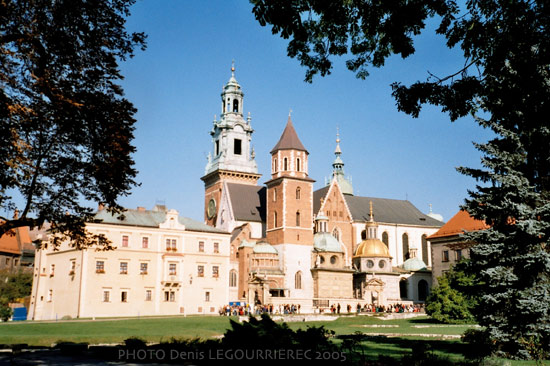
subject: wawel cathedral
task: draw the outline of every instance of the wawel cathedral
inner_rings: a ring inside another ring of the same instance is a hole
[[[244,118],[243,107],[244,92],[236,79],[233,67],[231,77],[223,88],[220,118],[214,120],[211,133],[213,146],[202,178],[205,188],[205,222],[209,225],[230,233],[229,296],[232,301],[242,301],[253,304],[299,304],[304,311],[312,311],[335,304],[368,304],[423,303],[429,293],[431,285],[431,260],[429,243],[426,239],[443,225],[442,218],[436,214],[423,214],[407,200],[354,196],[351,181],[345,177],[340,140],[337,133],[335,153],[330,183],[321,189],[313,190],[314,180],[308,174],[308,150],[301,142],[290,115],[278,141],[274,141],[271,152],[271,176],[261,184],[254,151],[251,146],[253,130],[250,115]]]
[[[41,238],[43,248],[36,251],[29,319],[40,320],[69,318],[190,314],[217,314],[220,308],[232,302],[243,302],[249,305],[298,305],[303,313],[312,312],[332,306],[381,305],[423,303],[429,293],[432,281],[429,237],[443,225],[442,218],[435,214],[423,214],[407,200],[354,196],[351,181],[345,178],[340,141],[337,135],[331,182],[319,190],[313,190],[314,181],[308,174],[308,149],[301,142],[290,116],[271,152],[271,176],[262,182],[251,146],[253,130],[250,117],[244,118],[243,109],[244,94],[232,71],[231,77],[223,88],[220,119],[215,118],[211,132],[213,146],[202,180],[205,186],[204,207],[205,222],[199,222],[180,215],[178,211],[159,205],[150,210],[140,206],[115,216],[100,206],[94,220],[86,225],[90,234],[108,237],[116,251],[75,250],[68,241],[55,248],[49,247],[47,235]]]

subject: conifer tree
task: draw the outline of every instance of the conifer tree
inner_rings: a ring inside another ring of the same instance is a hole
[[[368,67],[381,67],[392,54],[405,58],[415,52],[414,37],[422,32],[428,18],[437,17],[439,24],[436,33],[443,35],[449,48],[460,48],[463,54],[464,67],[445,76],[427,75],[426,80],[406,86],[396,81],[392,86],[398,109],[417,118],[425,103],[439,106],[453,121],[460,117],[472,115],[482,127],[491,129],[496,136],[486,143],[476,145],[483,155],[481,169],[459,168],[460,172],[478,180],[479,184],[463,207],[476,219],[484,220],[491,228],[471,234],[466,238],[477,243],[472,249],[467,271],[478,275],[475,291],[478,301],[474,314],[499,352],[512,356],[529,357],[537,353],[536,348],[550,349],[550,60],[550,2],[542,0],[476,0],[459,3],[453,0],[370,1],[364,0],[329,2],[314,0],[298,0],[290,2],[275,0],[251,0],[257,20],[263,25],[271,24],[273,33],[289,40],[288,55],[297,58],[306,69],[306,80],[311,82],[314,75],[329,75],[332,68],[331,57],[352,54],[345,65],[360,78],[368,77]]]

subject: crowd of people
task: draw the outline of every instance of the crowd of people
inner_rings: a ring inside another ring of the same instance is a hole
[[[239,316],[252,314],[256,315],[265,314],[273,315],[271,314],[299,314],[301,310],[301,305],[290,304],[276,305],[271,304],[263,305],[260,304],[253,306],[249,304],[243,305],[228,304],[219,308],[219,315],[224,316]]]
[[[278,305],[269,304],[265,305],[258,305],[244,304],[240,303],[238,304],[233,304],[220,307],[219,311],[219,315],[224,316],[246,316],[250,314],[256,315],[265,314],[273,315],[292,314],[299,314],[301,311],[301,305],[290,304]],[[424,304],[396,304],[384,305],[366,304],[362,305],[359,303],[354,307],[350,304],[346,304],[345,309],[339,303],[330,305],[328,311],[333,314],[350,313],[354,312],[358,313],[416,313],[425,311]],[[323,313],[328,309],[324,308],[320,308],[318,312]]]

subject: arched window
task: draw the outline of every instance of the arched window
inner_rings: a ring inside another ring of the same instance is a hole
[[[299,227],[300,225],[300,213],[298,210],[296,213],[296,226]]]
[[[233,102],[233,112],[239,112],[239,103],[237,99],[234,99]]]
[[[401,299],[408,299],[408,281],[404,278],[402,278],[399,283],[400,295]]]
[[[427,298],[429,289],[428,288],[428,283],[423,279],[418,282],[418,300],[421,301],[425,301]]]
[[[387,232],[383,232],[382,237],[382,241],[388,248],[389,246],[389,241],[388,234]]]
[[[300,171],[300,158],[297,158],[296,161],[296,170],[299,171]]]
[[[403,261],[406,261],[408,258],[409,260],[409,244],[407,232],[402,235],[402,241],[403,257]]]
[[[302,275],[301,271],[297,271],[295,275],[295,289],[301,289],[302,287]]]
[[[340,233],[338,228],[336,227],[335,227],[332,232],[332,236],[336,238],[339,242],[340,238]]]
[[[231,270],[229,276],[229,286],[232,287],[236,287],[237,285],[237,274],[235,270]]]
[[[296,190],[296,198],[297,200],[300,199],[301,190],[299,186]]]
[[[423,234],[421,238],[422,248],[422,259],[426,265],[429,265],[429,253],[427,239],[427,235]]]
[[[273,201],[275,202],[277,199],[277,190],[278,189],[274,188],[273,193]]]
[[[230,112],[231,105],[230,102],[230,98],[228,98],[227,100],[227,104],[226,108],[227,106],[226,112]]]
[[[286,171],[288,170],[288,159],[285,157],[283,161],[283,170]]]
[[[276,229],[277,225],[277,213],[275,210],[274,215],[274,226]]]
[[[366,230],[362,230],[361,235],[361,240],[366,240]]]

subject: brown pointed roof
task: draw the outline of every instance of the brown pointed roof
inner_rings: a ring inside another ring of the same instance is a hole
[[[486,229],[490,227],[483,221],[475,219],[465,210],[461,210],[456,214],[444,225],[435,233],[428,237],[428,239],[432,239],[442,237],[448,237],[463,234],[461,233]]]
[[[279,150],[299,150],[307,152],[307,151],[301,142],[295,130],[290,116],[289,116],[287,124],[283,132],[279,141],[271,151],[272,154]]]

